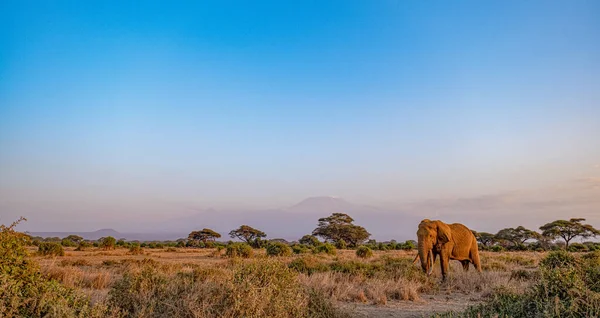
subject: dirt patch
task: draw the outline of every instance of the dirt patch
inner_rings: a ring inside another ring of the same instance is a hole
[[[466,295],[457,293],[449,295],[422,295],[421,301],[414,302],[412,301],[388,301],[386,305],[356,304],[340,304],[341,307],[353,311],[353,318],[382,317],[405,318],[413,318],[430,317],[432,314],[450,311],[463,311],[469,306],[481,302],[481,295]]]

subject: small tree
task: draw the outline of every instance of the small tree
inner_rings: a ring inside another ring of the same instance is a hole
[[[204,243],[207,243],[207,241],[213,241],[216,239],[221,237],[222,236],[218,233],[212,230],[212,229],[205,228],[200,231],[194,231],[189,234],[188,238],[189,240],[200,241]]]
[[[116,240],[114,237],[110,236],[106,237],[104,237],[99,240],[99,247],[100,247],[106,250],[111,250],[115,248],[116,244]]]
[[[328,241],[332,242],[336,242],[343,239],[349,246],[354,247],[368,239],[370,237],[370,233],[366,231],[366,229],[360,226],[352,224],[354,221],[349,215],[341,213],[333,213],[331,216],[319,219],[318,227],[313,231],[312,235],[322,237]]]
[[[540,236],[537,232],[527,229],[522,226],[515,228],[506,228],[501,230],[496,234],[495,238],[501,240],[505,240],[511,242],[516,247],[523,245],[527,240],[532,239],[538,238]]]
[[[593,237],[600,234],[600,231],[596,229],[591,225],[581,223],[586,220],[583,218],[572,218],[569,220],[557,220],[539,227],[543,231],[542,235],[553,239],[562,238],[565,242],[565,249],[569,249],[569,244],[572,239],[576,237],[586,238]]]
[[[243,225],[236,229],[229,232],[230,237],[239,239],[251,245],[256,245],[256,240],[268,236],[263,232],[253,228],[247,225]]]

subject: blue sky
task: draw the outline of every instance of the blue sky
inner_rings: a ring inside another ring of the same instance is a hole
[[[0,191],[0,208],[5,215],[90,215],[108,209],[115,215],[182,213],[179,206],[283,206],[313,195],[336,195],[354,201],[372,204],[392,204],[406,201],[482,195],[516,190],[545,188],[580,178],[595,178],[600,157],[600,4],[596,1],[321,1],[291,2],[194,1],[173,3],[164,1],[1,1],[0,6]]]

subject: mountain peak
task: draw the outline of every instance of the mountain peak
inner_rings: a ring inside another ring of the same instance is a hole
[[[332,196],[316,196],[314,197],[310,197],[305,199],[289,208],[289,210],[298,210],[310,212],[310,211],[319,212],[344,212],[345,210],[352,209],[354,205],[341,198]]]

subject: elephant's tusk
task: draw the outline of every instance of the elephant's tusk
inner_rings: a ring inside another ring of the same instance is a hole
[[[418,253],[413,261],[413,265],[417,263],[417,260],[419,257]]]
[[[432,274],[433,270],[434,263],[433,258],[433,254],[431,250],[429,252],[428,259],[429,257],[429,262],[430,266],[429,271],[427,274],[428,276]]]

